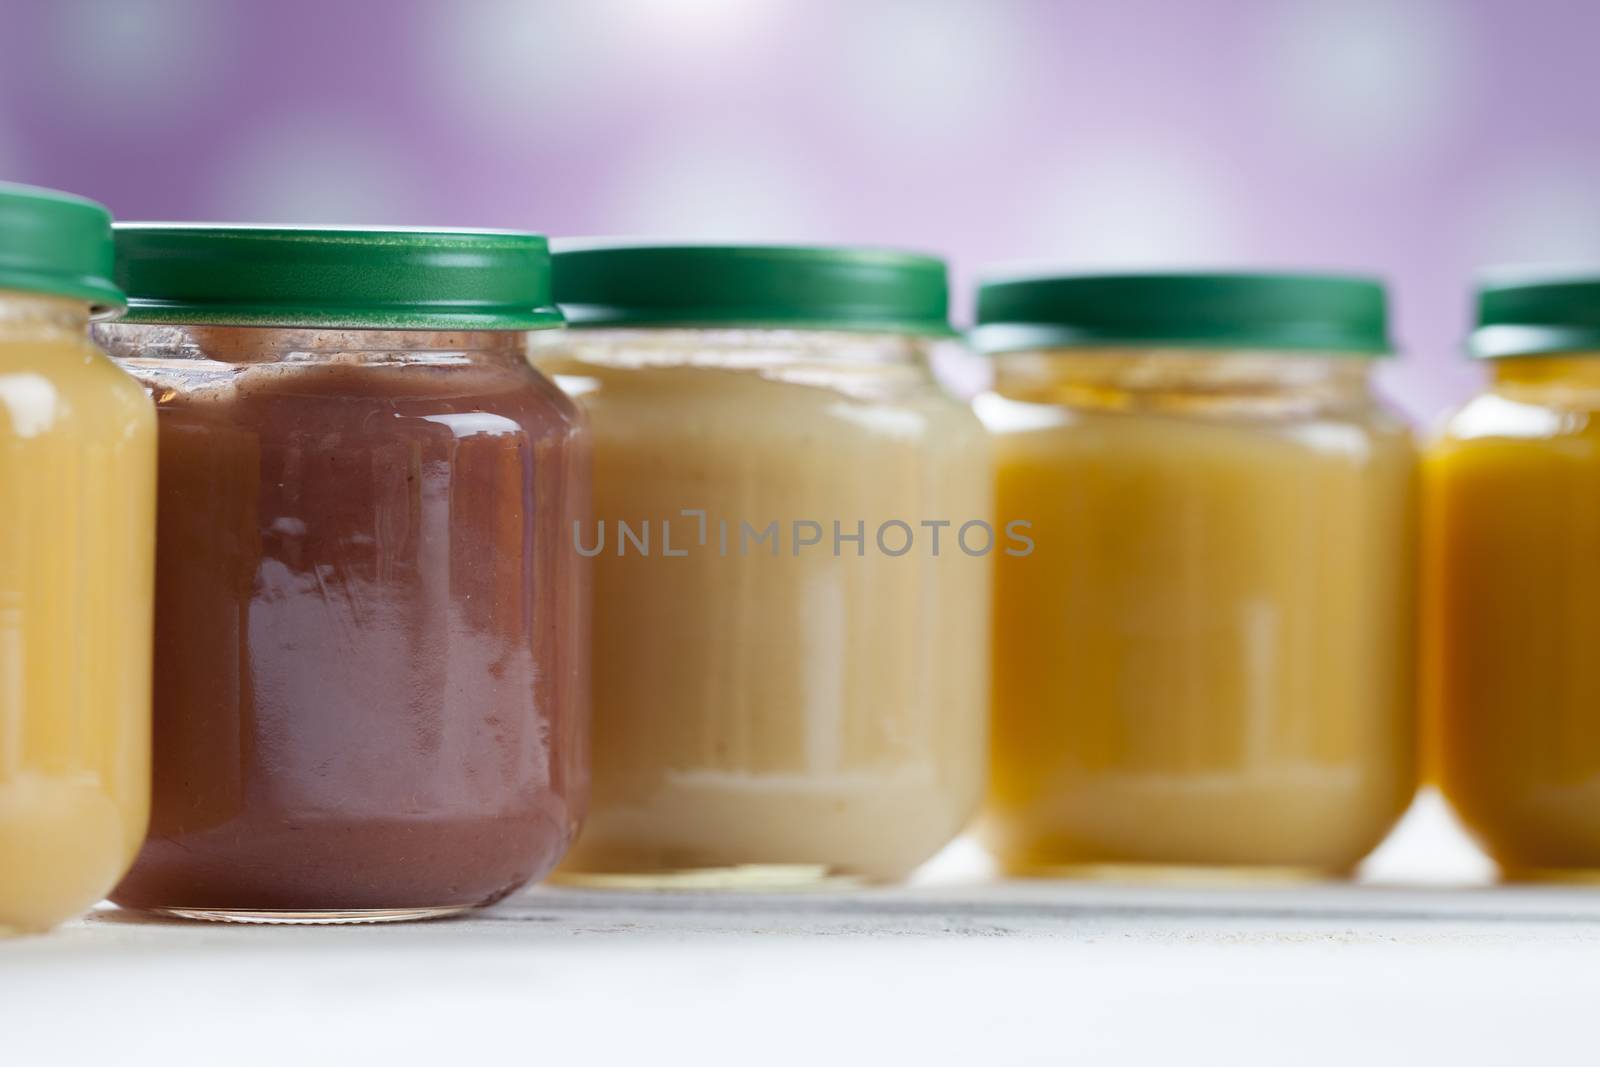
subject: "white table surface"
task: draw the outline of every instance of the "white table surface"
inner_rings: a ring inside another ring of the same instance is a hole
[[[830,1064],[1165,1063],[1468,1064],[1592,1061],[1594,1014],[1600,989],[1600,890],[1485,886],[1483,860],[1448,837],[1436,800],[1429,799],[1370,866],[1364,884],[1281,888],[1188,889],[988,880],[965,842],[909,888],[795,895],[618,894],[535,889],[475,918],[409,925],[305,928],[163,923],[104,909],[51,935],[0,942],[0,1065],[279,1064],[663,1063]]]

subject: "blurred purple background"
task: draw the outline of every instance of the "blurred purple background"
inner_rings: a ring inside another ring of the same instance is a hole
[[[1423,419],[1471,390],[1477,373],[1458,356],[1473,271],[1496,261],[1600,259],[1600,85],[1593,74],[1600,5],[1582,0],[991,0],[392,0],[388,2],[168,0],[0,0],[0,177],[66,188],[106,201],[120,217],[531,227],[556,235],[612,233],[875,243],[945,252],[965,285],[982,265],[1028,259],[1078,267],[1179,265],[1319,267],[1381,272],[1392,282],[1405,361],[1385,372],[1390,393]]]

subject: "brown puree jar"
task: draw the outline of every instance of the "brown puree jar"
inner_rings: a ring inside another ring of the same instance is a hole
[[[552,869],[575,837],[587,795],[587,573],[566,532],[588,515],[587,433],[573,404],[526,361],[526,331],[556,326],[544,238],[519,233],[313,230],[132,225],[117,228],[118,276],[131,293],[132,315],[97,337],[155,397],[160,425],[154,712],[154,790],[150,837],[111,899],[122,906],[192,918],[292,922],[372,921],[435,917],[492,903]]]

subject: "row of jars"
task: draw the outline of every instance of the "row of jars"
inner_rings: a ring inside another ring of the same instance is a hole
[[[1476,353],[1496,359],[1494,384],[1447,423],[1419,466],[1407,426],[1375,402],[1369,375],[1389,347],[1382,287],[1366,279],[1293,275],[1021,276],[983,285],[971,344],[994,358],[995,384],[970,410],[935,385],[929,355],[951,339],[944,264],[912,254],[827,248],[571,244],[555,254],[530,233],[112,225],[99,205],[43,190],[0,185],[0,927],[42,929],[110,894],[122,906],[184,917],[268,921],[382,920],[447,914],[490,903],[545,875],[597,886],[777,886],[898,880],[951,840],[971,820],[1010,873],[1150,873],[1219,868],[1252,875],[1344,875],[1384,837],[1415,792],[1418,662],[1438,780],[1464,820],[1511,876],[1585,876],[1600,864],[1600,519],[1600,276],[1506,280],[1483,288]]]

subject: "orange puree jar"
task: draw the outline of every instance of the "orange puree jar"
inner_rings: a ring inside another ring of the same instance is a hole
[[[1386,835],[1414,794],[1414,515],[1416,458],[1409,428],[1378,403],[1369,384],[1375,358],[1388,353],[1382,288],[1365,279],[1310,275],[1031,276],[992,282],[981,289],[976,345],[995,358],[996,384],[976,405],[994,440],[999,521],[1030,521],[1035,552],[996,557],[991,775],[981,834],[1008,871],[1083,876],[1301,878],[1345,875]]]
[[[0,184],[0,931],[40,931],[81,912],[104,896],[131,862],[146,829],[150,769],[150,692],[156,426],[153,408],[143,390],[88,341],[90,317],[121,310],[123,297],[113,284],[110,216],[98,204],[41,189]]]
[[[1426,687],[1435,771],[1457,814],[1510,878],[1600,880],[1600,450],[1600,274],[1506,276],[1482,286],[1471,353],[1490,362],[1489,388],[1449,417],[1427,450],[1424,463],[1427,656]]]

